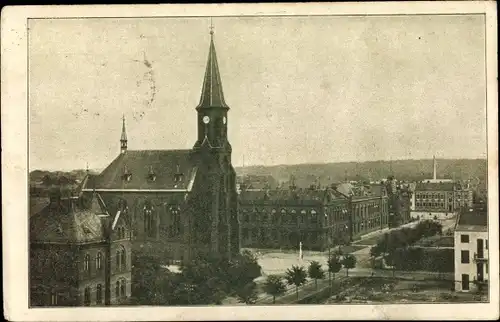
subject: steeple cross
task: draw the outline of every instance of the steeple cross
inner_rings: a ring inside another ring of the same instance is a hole
[[[210,34],[213,35],[214,33],[214,28],[212,18],[210,20],[210,25],[209,30],[210,28]]]

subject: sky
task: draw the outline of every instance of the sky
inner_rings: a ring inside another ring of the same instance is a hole
[[[472,16],[424,16],[356,17],[334,16],[282,17],[217,17],[213,19],[215,43],[226,103],[230,106],[228,121],[228,135],[233,148],[232,162],[237,166],[408,159],[453,158],[486,158],[485,30],[483,16]],[[210,18],[54,19],[29,21],[29,61],[30,169],[67,170],[82,168],[103,169],[119,154],[122,114],[126,119],[129,149],[191,149],[196,140],[196,107],[199,101],[208,53]]]

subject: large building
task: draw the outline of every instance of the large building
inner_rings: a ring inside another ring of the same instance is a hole
[[[469,183],[456,181],[449,179],[437,178],[437,163],[434,156],[433,163],[434,172],[433,179],[428,179],[415,183],[414,193],[412,197],[411,209],[414,213],[413,216],[424,217],[428,215],[434,216],[437,213],[451,214],[472,206],[473,191]]]
[[[476,291],[487,291],[489,277],[488,252],[488,229],[487,222],[488,222],[486,209],[471,209],[470,209],[459,214],[455,228],[454,235],[455,271],[455,290],[463,292]]]
[[[85,179],[83,193],[99,193],[111,213],[124,212],[133,229],[132,240],[134,253],[161,257],[164,261],[178,261],[189,260],[201,253],[216,253],[230,258],[234,254],[239,253],[239,227],[237,213],[236,175],[231,160],[232,149],[228,137],[228,115],[229,107],[225,101],[213,37],[213,31],[211,31],[208,59],[199,103],[196,108],[197,140],[192,149],[182,150],[129,150],[124,119],[120,144],[120,153],[102,173]]]
[[[388,198],[384,186],[380,185],[369,187],[361,192],[348,183],[338,185],[334,187],[320,188],[313,185],[309,188],[299,188],[292,184],[288,189],[247,189],[243,186],[239,196],[239,204],[241,228],[241,239],[242,247],[257,248],[270,248],[297,249],[302,241],[303,249],[316,250],[324,250],[335,245],[346,244],[366,233],[386,227],[388,223]]]
[[[119,304],[127,300],[131,293],[131,232],[128,220],[120,211],[111,214],[97,192],[84,198],[77,196],[62,197],[57,190],[51,197],[48,205],[30,218],[30,306],[87,306]]]

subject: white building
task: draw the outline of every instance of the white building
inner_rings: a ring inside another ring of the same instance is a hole
[[[455,228],[454,237],[455,279],[455,290],[462,292],[476,291],[482,289],[487,291],[489,277],[488,252],[488,238],[487,215],[485,211],[469,209],[471,211],[459,214]]]

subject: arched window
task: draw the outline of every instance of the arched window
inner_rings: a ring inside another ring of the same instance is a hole
[[[119,248],[117,251],[116,249],[116,270],[119,270],[120,268],[120,266],[121,252]]]
[[[102,262],[103,256],[101,252],[98,252],[96,259],[96,268],[97,270],[101,270],[102,268]]]
[[[96,293],[96,304],[102,304],[102,300],[103,298],[102,294],[103,290],[102,288],[102,284],[97,284]]]
[[[89,272],[90,272],[90,255],[88,254],[86,254],[84,258],[84,271]]]
[[[115,286],[115,297],[118,298],[120,297],[120,281],[116,281]]]
[[[126,280],[124,279],[122,279],[120,285],[120,294],[122,298],[126,297]]]
[[[120,253],[121,260],[120,258],[121,262],[121,268],[125,270],[127,265],[125,264],[127,263],[126,260],[126,250],[122,245]]]
[[[90,287],[86,287],[84,290],[84,304],[85,306],[89,306],[91,301],[91,298]]]

